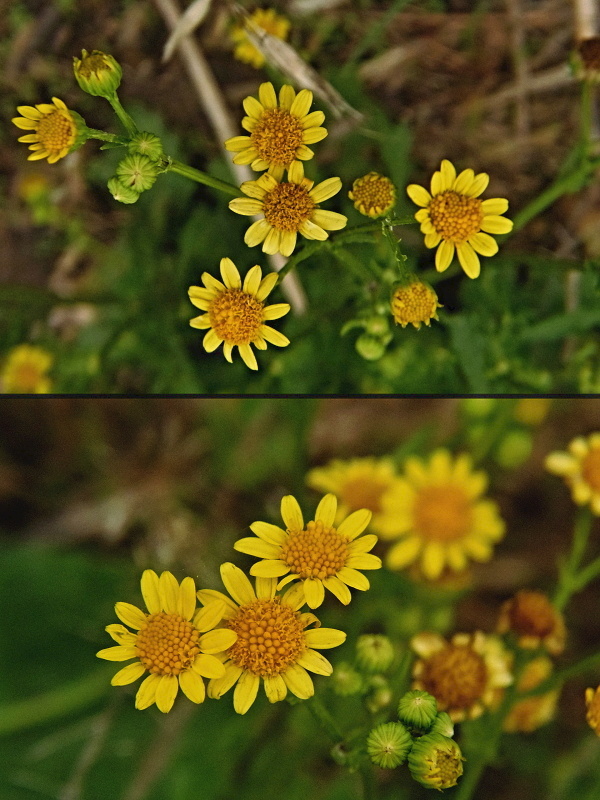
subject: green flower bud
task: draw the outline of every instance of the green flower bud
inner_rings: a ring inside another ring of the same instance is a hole
[[[120,85],[122,74],[122,69],[114,57],[94,49],[90,55],[84,48],[81,59],[74,57],[73,61],[74,73],[77,82],[82,90],[92,95],[108,98],[113,96]]]
[[[475,418],[480,418],[489,416],[497,404],[497,400],[493,398],[466,398],[461,401],[461,408],[467,416]]]
[[[149,132],[144,131],[135,135],[131,140],[128,146],[130,154],[138,154],[146,156],[152,160],[157,160],[161,158],[163,154],[163,149],[161,140],[155,135]]]
[[[527,430],[514,430],[507,433],[498,446],[494,456],[496,462],[501,466],[507,469],[516,468],[523,464],[530,456],[532,449],[532,436]]]
[[[146,190],[150,189],[159,173],[157,165],[146,156],[138,154],[132,154],[124,158],[117,166],[117,174],[123,184],[133,189],[139,193]]]
[[[365,320],[365,330],[370,334],[376,337],[384,336],[389,333],[389,325],[387,317],[379,316],[374,316]]]
[[[369,680],[369,693],[365,702],[368,710],[373,714],[388,706],[392,700],[393,694],[388,682],[383,675],[373,675]]]
[[[456,785],[459,778],[463,772],[461,751],[455,741],[438,733],[430,733],[415,740],[408,757],[408,764],[412,777],[424,787],[442,790]]]
[[[114,199],[122,203],[131,204],[136,202],[139,198],[139,193],[130,187],[124,185],[118,177],[115,176],[109,180],[107,185],[110,192]]]
[[[398,711],[399,718],[405,725],[427,731],[433,723],[437,713],[437,702],[433,696],[422,690],[412,690],[405,693],[399,702]]]
[[[404,762],[410,751],[413,743],[412,737],[401,722],[391,722],[379,725],[372,729],[367,739],[367,752],[372,762],[378,766],[387,769],[395,768]]]
[[[432,733],[438,733],[448,738],[452,738],[454,734],[454,725],[449,715],[445,712],[438,712],[432,725],[429,732]]]
[[[346,662],[342,662],[335,667],[330,680],[330,685],[335,693],[341,696],[349,696],[361,694],[364,690],[364,683],[361,675]]]
[[[385,672],[391,665],[394,659],[395,653],[394,648],[389,638],[383,635],[367,634],[358,637],[356,645],[356,659],[359,669],[367,673],[375,674],[376,673]]]
[[[386,345],[380,338],[367,334],[362,334],[356,341],[355,346],[356,350],[363,359],[371,361],[379,360],[385,354]]]

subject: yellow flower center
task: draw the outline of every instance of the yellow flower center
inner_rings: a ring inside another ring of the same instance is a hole
[[[436,698],[440,710],[451,709],[469,709],[475,702],[481,698],[485,690],[488,674],[484,659],[469,646],[459,646],[450,644],[432,655],[424,663],[424,669],[420,678],[425,690]]]
[[[303,129],[299,119],[284,108],[265,109],[250,138],[253,144],[261,158],[274,165],[287,166],[295,159],[297,149],[302,143]]]
[[[416,495],[413,512],[414,518],[414,527],[417,533],[425,539],[432,541],[445,542],[454,541],[463,537],[469,532],[472,521],[472,508],[470,500],[460,487],[449,484],[437,486],[427,486],[420,489]]]
[[[436,317],[437,301],[437,294],[425,284],[420,282],[415,282],[407,286],[401,286],[396,289],[392,298],[392,312],[396,323],[405,326],[410,323],[416,326],[423,322],[428,324],[431,318]]]
[[[93,53],[83,58],[77,66],[77,71],[82,77],[89,78],[93,72],[97,75],[104,70],[110,70],[111,66],[107,61],[105,55],[101,53]]]
[[[457,785],[457,780],[462,774],[462,766],[460,761],[454,753],[443,750],[436,750],[432,765],[432,777],[435,782],[435,787],[441,790]]]
[[[444,240],[459,244],[465,241],[480,230],[483,219],[482,201],[478,198],[474,198],[452,191],[445,191],[433,197],[428,208],[431,221],[436,231]]]
[[[594,447],[587,453],[582,462],[582,476],[594,492],[600,492],[600,447]]]
[[[290,567],[290,571],[303,579],[310,578],[324,579],[334,575],[344,566],[348,557],[348,550],[347,541],[338,534],[336,529],[325,527],[321,521],[310,521],[303,531],[290,531],[288,538],[282,549],[281,559]]]
[[[395,204],[395,189],[393,184],[388,178],[377,173],[371,173],[355,181],[350,194],[355,206],[362,214],[373,217],[377,217],[388,211]]]
[[[189,668],[200,650],[198,643],[200,633],[191,623],[178,614],[162,612],[147,616],[147,624],[139,631],[135,645],[139,659],[149,672],[159,675],[176,675]]]
[[[71,119],[59,111],[55,111],[43,117],[37,124],[36,130],[39,141],[49,153],[60,152],[65,148],[71,146],[75,140],[75,126]]]
[[[364,508],[371,510],[374,514],[381,512],[381,497],[388,487],[387,483],[381,482],[374,479],[354,478],[356,479],[346,481],[340,489],[340,495],[343,503],[352,511],[358,510]]]
[[[212,301],[208,312],[211,325],[217,335],[226,342],[236,345],[245,344],[255,341],[260,334],[260,329],[263,323],[263,303],[250,294],[240,289],[228,289],[219,293]]]
[[[296,661],[306,648],[304,637],[304,626],[299,614],[289,606],[281,605],[278,598],[271,600],[257,600],[247,605],[241,606],[234,617],[225,622],[225,626],[236,632],[238,636],[237,640],[227,652],[233,663],[260,676],[270,676],[282,673]]]
[[[281,183],[265,196],[263,203],[263,211],[265,218],[273,228],[282,231],[298,231],[304,221],[308,219],[316,206],[304,185],[292,183]]]

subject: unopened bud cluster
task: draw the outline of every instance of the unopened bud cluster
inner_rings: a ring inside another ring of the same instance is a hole
[[[396,657],[396,652],[392,643],[387,636],[376,634],[366,634],[358,637],[356,648],[356,655],[354,663],[343,662],[336,666],[332,675],[332,687],[335,693],[342,697],[363,695],[365,704],[370,713],[374,713],[388,706],[392,699],[392,691],[387,679],[383,673],[388,672]]]
[[[124,203],[135,203],[141,193],[151,188],[160,172],[164,170],[159,161],[163,154],[162,144],[159,138],[149,132],[141,132],[132,138],[128,147],[129,153],[117,166],[115,176],[109,180],[108,187],[114,199]]]

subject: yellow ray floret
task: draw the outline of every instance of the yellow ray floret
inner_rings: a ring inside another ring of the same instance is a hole
[[[562,477],[571,491],[573,501],[578,505],[588,505],[594,515],[600,516],[600,432],[595,432],[586,437],[577,437],[568,444],[568,452],[552,452],[546,459],[546,468],[552,473]]]

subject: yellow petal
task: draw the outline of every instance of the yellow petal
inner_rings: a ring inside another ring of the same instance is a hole
[[[226,673],[226,667],[218,658],[213,655],[200,653],[196,658],[192,664],[192,669],[200,675],[209,679],[215,679],[222,678]]]
[[[334,494],[329,493],[322,498],[317,507],[315,514],[315,521],[322,521],[323,525],[328,528],[332,526],[337,512],[337,499]]]
[[[291,255],[295,248],[297,240],[297,231],[282,231],[281,236],[280,245],[279,250],[283,256],[289,257]]]
[[[313,240],[325,241],[328,237],[328,233],[310,220],[306,220],[300,225],[299,232],[306,238]]]
[[[448,159],[442,160],[440,169],[441,175],[441,187],[440,191],[445,191],[450,190],[456,178],[456,170],[453,164]]]
[[[485,173],[481,173],[476,175],[471,185],[465,192],[466,195],[470,197],[477,197],[484,192],[489,183],[489,175]]]
[[[301,699],[307,699],[314,695],[314,685],[311,678],[303,667],[297,664],[293,664],[281,675],[290,691],[296,696]]]
[[[259,676],[249,671],[244,671],[238,681],[234,694],[233,703],[234,701],[234,710],[239,714],[245,714],[255,701],[260,682]]]
[[[321,111],[314,111],[304,116],[301,121],[301,125],[305,130],[312,127],[318,127],[322,125],[325,119],[325,114]]]
[[[436,251],[435,263],[437,272],[443,272],[448,268],[454,256],[455,246],[451,241],[443,240]]]
[[[498,245],[495,239],[485,233],[479,232],[469,237],[468,242],[476,252],[488,257],[495,255],[498,251]]]
[[[382,565],[381,559],[373,554],[366,553],[364,554],[360,554],[352,555],[347,559],[346,566],[360,570],[369,569],[379,569]]]
[[[399,570],[414,562],[421,550],[422,544],[422,540],[415,536],[406,538],[394,545],[388,552],[386,558],[386,565],[393,570]]]
[[[484,215],[499,215],[503,214],[508,210],[509,204],[508,200],[501,198],[493,198],[482,201],[481,207]]]
[[[244,109],[247,115],[253,118],[258,120],[264,112],[264,108],[261,104],[256,98],[250,96],[244,99],[243,104]]]
[[[231,647],[237,641],[237,634],[233,631],[227,628],[221,628],[209,631],[201,636],[199,640],[199,646],[202,652],[206,654],[213,654],[223,652]]]
[[[268,109],[272,109],[278,106],[277,98],[272,82],[264,82],[259,87],[259,99],[264,108]]]
[[[368,509],[360,509],[350,514],[337,528],[339,535],[351,541],[360,535],[366,528],[370,522],[372,517],[372,512]]]
[[[236,213],[243,215],[250,216],[262,213],[263,207],[263,203],[261,200],[248,197],[244,198],[235,198],[229,202],[229,208]]]
[[[249,270],[244,279],[243,288],[244,292],[255,296],[261,286],[262,271],[259,265],[255,265]]]
[[[440,234],[436,232],[432,233],[426,234],[424,240],[425,246],[429,249],[436,247],[440,242],[442,238]]]
[[[289,531],[300,531],[304,529],[304,522],[302,512],[297,500],[291,495],[287,495],[282,498],[281,505],[281,516],[286,526]]]
[[[120,645],[133,646],[137,640],[137,635],[133,633],[120,624],[110,624],[105,627],[106,632]]]
[[[274,545],[280,545],[284,544],[287,538],[287,534],[280,527],[264,522],[258,521],[250,524],[250,530],[264,541]]]
[[[359,537],[350,542],[348,549],[351,554],[365,553],[371,550],[378,541],[378,537],[374,534],[367,534]]]
[[[323,603],[324,597],[324,587],[322,581],[312,578],[308,578],[303,581],[304,592],[307,604],[313,609],[318,607]]]
[[[279,559],[274,559],[270,560],[263,560],[254,564],[253,565],[250,570],[250,574],[255,577],[272,578],[281,577],[289,572],[289,566]]]
[[[160,681],[160,676],[153,674],[151,674],[141,683],[136,695],[135,706],[137,710],[142,710],[152,705],[155,701],[157,688]]]
[[[251,144],[251,137],[247,136],[236,136],[230,138],[224,142],[224,145],[227,150],[233,152],[240,152],[247,149]]]
[[[327,129],[323,127],[313,127],[306,129],[303,135],[303,144],[313,144],[317,142],[322,140],[327,137],[328,133]]]
[[[468,277],[473,278],[471,279],[477,278],[480,273],[480,262],[476,253],[467,241],[457,245],[457,252],[460,263]]]
[[[220,570],[222,580],[227,590],[233,599],[240,605],[245,605],[253,602],[256,598],[255,593],[250,581],[243,571],[229,561],[221,565]]]
[[[233,546],[235,550],[264,559],[277,559],[281,553],[281,547],[266,542],[256,537],[245,537],[236,541]]]
[[[103,649],[96,653],[96,656],[103,659],[111,661],[124,661],[132,658],[136,658],[138,654],[136,648],[132,646],[118,645]]]
[[[260,286],[255,295],[257,300],[264,301],[274,288],[278,281],[278,276],[276,272],[266,275],[261,281]]]
[[[337,572],[337,577],[347,585],[362,591],[367,591],[370,587],[370,582],[362,573],[355,569],[347,567],[343,567]]]
[[[342,186],[342,180],[338,177],[333,177],[323,181],[310,190],[309,194],[312,200],[317,204],[325,201],[333,196],[341,190]]]
[[[203,702],[205,698],[205,687],[202,678],[194,670],[187,670],[179,674],[179,685],[184,694],[194,703],[199,704]]]
[[[203,346],[208,353],[212,352],[218,348],[222,342],[220,338],[212,328],[206,334],[203,339]]]
[[[156,688],[156,704],[160,711],[167,714],[171,709],[174,703],[179,687],[178,679],[173,675],[162,675]]]
[[[338,629],[321,627],[305,631],[304,637],[306,644],[310,647],[318,649],[329,649],[341,645],[346,639],[346,633]]]
[[[340,213],[321,209],[315,209],[311,215],[310,219],[317,225],[326,230],[339,230],[345,227],[347,223],[347,217]]]
[[[210,680],[208,687],[208,696],[211,698],[218,699],[232,687],[238,679],[242,673],[242,668],[232,663],[228,663],[225,668],[225,674],[220,678]]]
[[[249,344],[238,344],[238,350],[244,362],[250,369],[257,370],[258,366],[255,356]]]
[[[306,89],[302,89],[295,98],[290,109],[290,113],[295,116],[301,118],[305,117],[308,113],[313,100],[313,95],[311,91]]]
[[[185,577],[180,584],[178,596],[177,612],[185,619],[189,621],[194,615],[196,608],[196,590],[193,578],[189,577]]]
[[[116,673],[111,680],[111,685],[116,686],[126,685],[131,683],[138,679],[146,670],[145,666],[140,662],[138,661],[123,668]]]
[[[472,186],[475,176],[475,174],[473,170],[469,168],[462,171],[455,180],[453,188],[456,193],[466,194],[468,189]]]
[[[266,695],[270,703],[272,703],[284,700],[287,694],[287,687],[281,675],[264,676],[264,686]]]
[[[307,648],[297,660],[297,664],[314,673],[327,676],[332,674],[333,668],[330,662],[322,654]]]
[[[290,343],[289,339],[283,334],[269,326],[263,325],[260,330],[261,334],[268,343],[282,347],[289,345]]]
[[[262,243],[271,230],[271,224],[265,219],[261,219],[254,222],[248,229],[244,237],[245,244],[252,247]]]
[[[271,227],[263,243],[262,250],[269,255],[273,255],[280,252],[281,238],[281,231],[272,227]]]
[[[145,614],[140,609],[133,605],[125,602],[117,602],[115,605],[115,613],[121,621],[133,629],[138,630],[146,624],[147,618]]]
[[[217,599],[209,602],[201,609],[196,614],[193,621],[194,626],[201,632],[205,632],[214,628],[221,620],[225,614],[226,604],[221,600]],[[230,602],[229,598],[226,599]]]
[[[324,579],[323,584],[342,604],[347,605],[351,602],[351,594],[346,584],[341,581],[337,576],[330,576]]]
[[[292,86],[285,84],[280,88],[279,95],[279,106],[289,111],[294,101],[296,95],[295,91]]]
[[[240,275],[233,261],[229,258],[226,257],[221,259],[220,264],[220,270],[223,281],[226,287],[230,289],[238,289],[242,287]]]
[[[481,229],[486,232],[496,234],[505,234],[511,231],[513,227],[513,222],[507,218],[497,215],[490,214],[485,216],[484,217],[481,224]]]
[[[167,571],[163,571],[159,579],[159,589],[161,604],[162,608],[169,613],[179,613],[178,609],[179,603],[179,585],[177,580],[171,572]]]
[[[445,561],[445,551],[443,546],[438,542],[430,542],[425,545],[421,558],[421,568],[426,578],[433,580],[439,577],[443,569]]]

